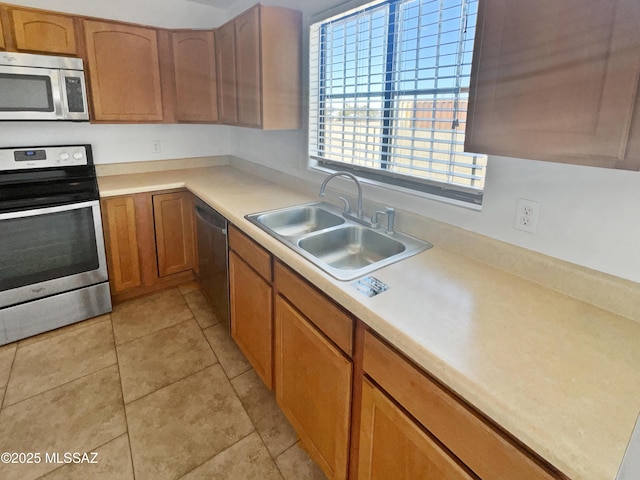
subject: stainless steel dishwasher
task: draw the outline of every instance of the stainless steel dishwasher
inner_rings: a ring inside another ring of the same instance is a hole
[[[227,233],[227,220],[203,201],[196,199],[195,208],[197,231],[199,274],[202,291],[210,304],[219,320],[230,326],[229,303],[229,285],[228,262]]]

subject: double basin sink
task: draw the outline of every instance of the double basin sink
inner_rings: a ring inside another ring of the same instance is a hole
[[[341,211],[332,205],[322,202],[311,203],[247,215],[245,218],[265,231],[338,280],[352,280],[378,269],[431,248],[431,244],[399,232],[389,234],[380,229],[368,227],[343,216]]]

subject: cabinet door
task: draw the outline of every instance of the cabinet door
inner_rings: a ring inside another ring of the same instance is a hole
[[[4,37],[4,30],[2,22],[2,13],[3,13],[0,9],[0,50],[5,50],[6,48]]]
[[[471,480],[478,477],[472,476],[460,465],[378,389],[365,379],[363,384],[362,397],[358,478],[362,480],[396,480],[412,479],[435,480]]]
[[[238,121],[237,106],[236,63],[235,26],[233,21],[218,28],[215,33],[216,65],[218,76],[218,105],[219,121],[223,123],[235,125]]]
[[[260,127],[262,122],[261,101],[261,76],[260,35],[260,6],[256,6],[237,17],[235,21],[236,50],[238,122],[240,126]]]
[[[42,12],[14,9],[12,15],[17,50],[77,55],[74,19],[73,17]]]
[[[562,162],[623,168],[637,91],[640,68],[640,37],[637,26],[640,22],[640,3],[635,0],[592,0],[586,9],[582,0],[555,1],[551,0],[487,0],[480,3],[471,85],[470,103],[465,147],[467,151]]]
[[[86,48],[94,115],[95,121],[129,122],[158,121],[163,119],[159,58],[156,32],[152,29],[107,22],[84,21]]]
[[[234,252],[230,252],[229,256],[230,280],[231,330],[232,336],[265,384],[270,390],[272,387],[272,345],[273,341],[272,290],[271,286]]]
[[[347,465],[351,400],[352,366],[351,362],[304,318],[300,313],[281,297],[277,295],[275,309],[275,349],[276,399],[285,414],[296,430],[313,459],[317,462],[330,479],[345,479],[347,475]]]
[[[104,199],[102,203],[102,208],[104,220],[106,245],[110,284],[114,293],[141,286],[141,268],[138,251],[138,240],[136,228],[136,220],[134,196],[123,196]]]
[[[190,197],[188,192],[174,193],[153,195],[153,210],[156,240],[158,271],[158,276],[163,277],[173,274],[193,269],[194,261],[193,217]]]
[[[176,117],[179,122],[214,122],[218,120],[217,107],[217,97],[215,65],[214,35],[212,31],[182,31],[172,33],[176,96]]]

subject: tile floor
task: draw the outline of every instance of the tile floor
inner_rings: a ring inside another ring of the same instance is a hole
[[[32,460],[29,464],[0,463],[0,478],[62,480],[85,479],[100,480],[139,479],[320,480],[326,478],[300,446],[295,433],[276,404],[273,393],[266,389],[230,337],[224,325],[215,318],[195,282],[177,288],[120,304],[109,314],[8,345],[0,347],[0,452],[33,453],[41,456],[18,457],[13,460]],[[65,453],[98,452],[94,463],[66,463]]]

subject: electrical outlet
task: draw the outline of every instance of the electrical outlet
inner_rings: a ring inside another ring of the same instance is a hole
[[[152,153],[156,154],[157,153],[161,153],[161,143],[159,140],[156,140],[152,141]]]
[[[518,199],[516,206],[516,211],[514,223],[514,228],[531,233],[536,233],[538,223],[540,208],[540,203],[534,201],[523,199]]]

